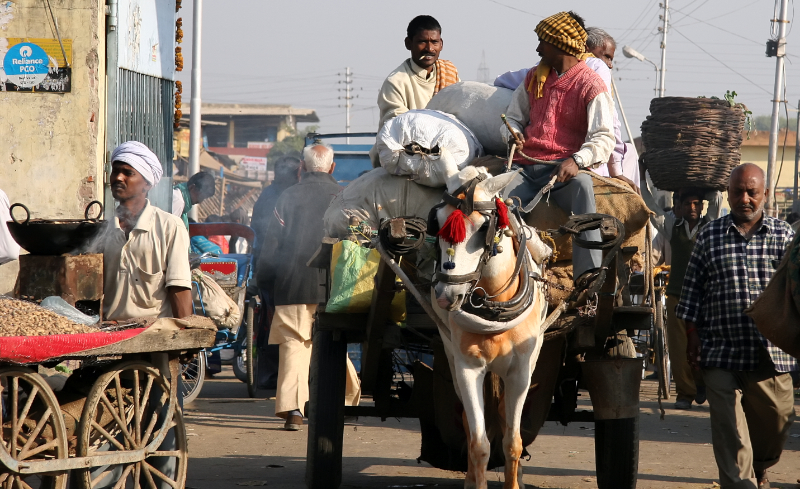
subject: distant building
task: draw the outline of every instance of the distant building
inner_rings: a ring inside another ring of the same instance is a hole
[[[213,121],[225,123],[225,126],[204,126],[204,135],[207,139],[209,150],[226,154],[230,153],[220,148],[248,148],[248,143],[263,142],[278,142],[297,131],[297,123],[312,123],[319,122],[319,118],[313,109],[297,108],[287,105],[242,104],[202,103],[202,121]],[[183,114],[189,116],[188,110]]]

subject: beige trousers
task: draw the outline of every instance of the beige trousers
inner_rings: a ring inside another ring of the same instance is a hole
[[[666,329],[668,345],[668,353],[671,365],[672,376],[676,386],[677,400],[683,400],[694,401],[696,394],[696,387],[703,384],[701,373],[693,369],[688,362],[686,351],[687,345],[686,325],[685,321],[676,317],[675,309],[679,301],[679,297],[667,296],[667,318]]]
[[[279,361],[275,412],[277,416],[285,418],[288,412],[294,410],[304,411],[306,403],[309,399],[309,375],[312,347],[312,330],[317,304],[276,305],[271,328],[268,343],[279,345]],[[360,384],[355,367],[347,357],[347,370],[345,400],[345,405],[358,405],[361,393]]]
[[[709,403],[713,448],[719,471],[721,489],[757,489],[755,470],[765,470],[778,462],[790,428],[795,417],[792,381],[789,373],[777,373],[767,353],[764,349],[757,371],[737,371],[718,368],[703,368],[703,374]]]

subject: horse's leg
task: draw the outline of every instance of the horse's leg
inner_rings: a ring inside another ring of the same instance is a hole
[[[509,370],[503,379],[504,383],[505,430],[503,440],[503,446],[505,457],[505,472],[504,489],[524,489],[523,473],[520,461],[523,447],[520,432],[522,410],[530,384],[532,369],[529,361],[517,361]]]
[[[457,380],[461,393],[467,425],[468,455],[468,468],[464,485],[465,489],[487,489],[486,473],[490,452],[490,443],[487,437],[484,416],[484,405],[483,386],[486,370],[483,366],[477,367],[461,360],[456,353],[456,368]]]

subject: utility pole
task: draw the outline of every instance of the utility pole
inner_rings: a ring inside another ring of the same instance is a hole
[[[660,66],[659,89],[658,97],[665,97],[665,78],[666,56],[666,49],[667,35],[669,20],[669,0],[664,0],[663,4],[658,5],[664,9],[664,13],[660,17],[663,21],[662,27],[658,28],[662,31],[661,50],[661,62]]]
[[[350,109],[352,106],[351,100],[354,98],[351,94],[351,86],[353,81],[351,77],[352,75],[349,67],[346,67],[345,78],[343,81],[339,81],[339,83],[345,83],[345,89],[339,89],[339,91],[345,91],[345,97],[340,96],[339,99],[345,99],[344,107],[346,108],[346,133],[350,134]],[[348,136],[345,143],[350,144],[350,138]]]
[[[617,106],[619,109],[628,137],[630,143],[633,143],[633,136],[630,128],[628,122],[626,115],[624,111],[620,96],[615,84],[613,74],[611,80],[612,90],[617,100]]]
[[[486,62],[485,51],[483,51],[482,54],[481,62],[478,67],[477,80],[482,83],[490,83],[491,81],[490,79],[491,77],[489,68]]]
[[[771,39],[767,41],[767,57],[776,57],[776,66],[771,123],[767,171],[767,185],[769,189],[766,208],[767,214],[777,218],[777,208],[775,204],[775,188],[777,184],[776,166],[779,123],[780,104],[784,102],[782,90],[784,83],[784,67],[786,26],[789,22],[787,18],[788,10],[788,0],[782,0],[778,19],[771,19],[772,24],[777,23],[777,39]]]
[[[200,149],[202,136],[201,119],[201,55],[202,33],[202,0],[193,0],[192,52],[191,89],[190,112],[190,133],[189,178],[200,171]],[[191,208],[188,214],[197,221],[197,208]]]

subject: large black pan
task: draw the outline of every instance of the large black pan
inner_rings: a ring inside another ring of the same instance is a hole
[[[59,255],[69,253],[79,253],[88,251],[88,246],[95,237],[99,235],[105,225],[106,221],[100,219],[104,212],[102,203],[93,200],[85,209],[85,219],[54,220],[36,219],[30,219],[30,212],[27,207],[19,203],[13,204],[10,209],[12,221],[6,222],[10,233],[17,243],[32,255]],[[25,221],[19,221],[13,216],[13,211],[16,207],[20,207],[26,211],[27,215]],[[96,218],[89,218],[89,211],[95,203],[101,208]]]

